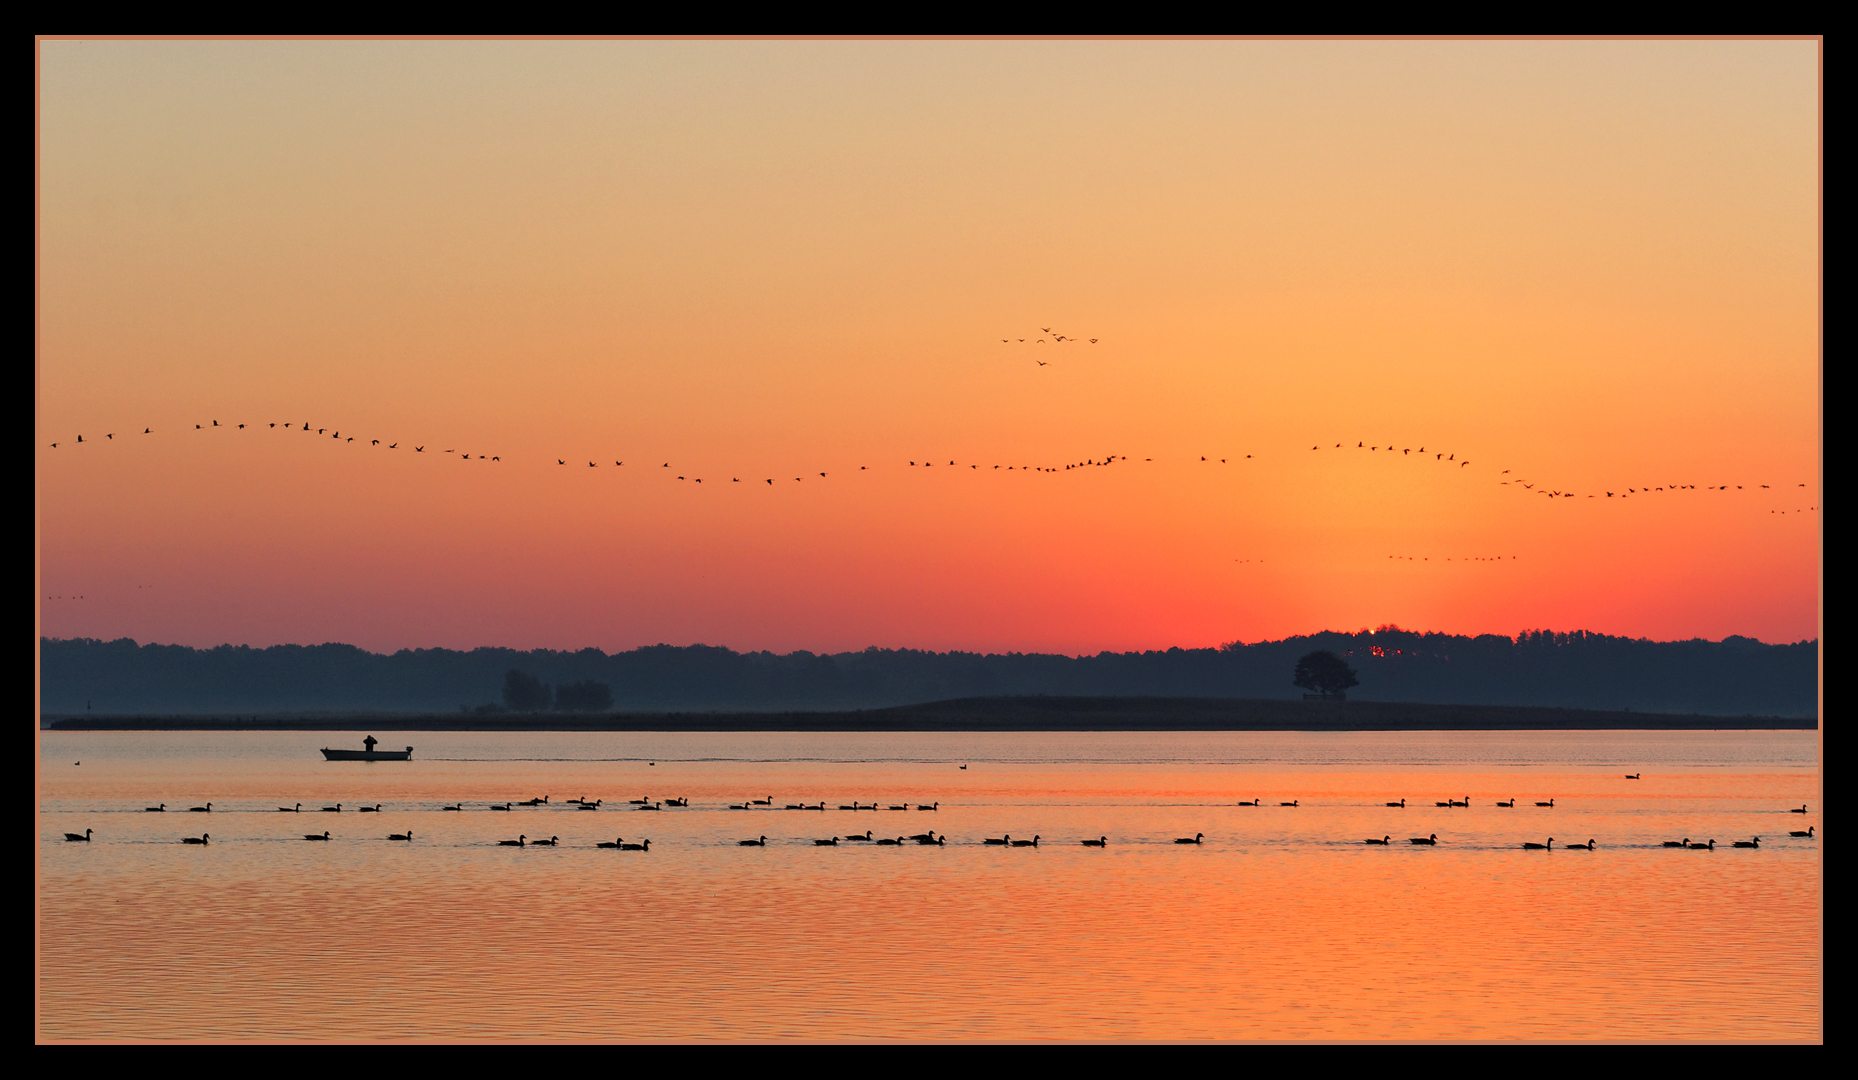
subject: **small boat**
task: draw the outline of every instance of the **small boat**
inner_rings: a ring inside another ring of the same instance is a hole
[[[64,838],[66,842],[90,842],[93,829],[87,828],[84,834],[65,833]]]
[[[1437,840],[1436,834],[1431,834],[1426,838],[1409,838],[1409,842],[1415,845],[1436,846]]]
[[[370,735],[363,740],[365,749],[359,751],[322,748],[321,752],[327,761],[401,761],[410,760],[413,749],[410,745],[402,751],[377,751],[375,747],[379,741]]]

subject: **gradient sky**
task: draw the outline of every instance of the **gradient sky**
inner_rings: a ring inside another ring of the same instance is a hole
[[[873,646],[1071,652],[1205,645],[1388,623],[1467,634],[1547,627],[1653,637],[1815,638],[1819,604],[1820,43],[1813,41],[846,41],[348,42],[38,41],[37,487],[41,633],[191,644],[346,641],[367,647],[631,647],[659,642],[825,652]]]

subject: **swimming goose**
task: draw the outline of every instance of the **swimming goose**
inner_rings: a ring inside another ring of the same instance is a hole
[[[441,810],[445,811],[462,812],[462,807],[461,803],[456,805],[451,805],[443,806]]]
[[[1385,836],[1379,840],[1370,838],[1364,841],[1365,844],[1374,845],[1385,846],[1390,843],[1390,837]]]
[[[1107,847],[1107,837],[1101,837],[1095,840],[1084,839],[1080,842],[1083,846],[1102,847]]]
[[[1453,804],[1449,801],[1439,801],[1435,802],[1435,807],[1449,807]]]
[[[204,834],[200,837],[196,838],[192,837],[186,837],[182,838],[182,843],[193,845],[207,845],[209,840],[210,834]]]
[[[165,812],[165,803],[164,803],[155,807],[149,807],[145,808],[145,812]]]
[[[497,842],[499,846],[512,846],[521,847],[525,846],[526,834],[519,836],[518,840],[512,841],[506,840]]]
[[[1007,846],[1011,844],[1010,834],[998,839],[990,838],[984,839],[983,844],[991,846]]]
[[[902,846],[905,840],[901,837],[894,839],[885,838],[875,841],[878,846]]]
[[[190,807],[189,812],[211,812],[212,803],[208,802],[204,807]]]
[[[1641,778],[1641,773],[1635,773],[1633,774],[1625,774],[1625,779],[1632,779],[1636,780]]]
[[[289,808],[279,807],[278,812],[301,812],[301,803],[297,803],[294,807]]]
[[[900,805],[892,805],[888,807],[889,810],[894,811],[907,811],[909,808],[907,803]]]
[[[328,841],[330,837],[329,831],[321,835],[311,834],[305,834],[302,838],[308,841]]]
[[[665,800],[665,805],[676,807],[688,807],[690,803],[687,796],[682,798],[674,798]]]
[[[1803,814],[1807,813],[1807,805],[1803,804],[1801,808],[1788,810],[1791,813],[1798,813]]]
[[[1551,836],[1546,844],[1526,843],[1523,845],[1524,849],[1529,849],[1548,850],[1552,849],[1553,838]]]
[[[551,836],[549,840],[537,840],[533,846],[558,846],[558,837]]]
[[[753,805],[765,805],[772,806],[773,801],[771,795],[761,800],[752,800]]]
[[[364,806],[360,808],[360,812],[379,812],[382,804],[376,804],[372,807]]]
[[[548,802],[548,796],[543,796],[524,801],[517,804],[529,807],[544,805]],[[569,800],[572,801],[580,801],[578,800]]]
[[[634,805],[641,805],[648,804],[652,801],[648,798],[641,798],[639,799],[629,800],[629,804]],[[572,800],[568,800],[575,802],[585,802],[584,797],[582,799]]]
[[[1594,840],[1591,838],[1586,844],[1581,844],[1577,843],[1564,845],[1564,849],[1586,850],[1590,851],[1594,850]]]
[[[1736,848],[1759,848],[1759,836],[1753,838],[1750,842],[1735,842],[1731,845]]]
[[[1666,848],[1688,848],[1690,843],[1687,837],[1684,840],[1676,842],[1664,841],[1662,846]]]
[[[844,836],[843,839],[850,841],[868,841],[872,840],[872,831],[867,829],[867,833],[861,836],[857,835],[852,835]]]
[[[937,802],[926,806],[919,804],[917,805],[916,809],[920,811],[936,811],[939,807],[939,802]],[[966,768],[965,764],[962,768]]]
[[[932,830],[929,832],[910,836],[909,838],[920,843],[931,843],[936,841],[936,835]]]
[[[1281,802],[1278,804],[1282,807],[1294,807],[1298,806],[1298,801],[1292,801],[1290,802]]]
[[[1470,804],[1468,795],[1461,801],[1448,801],[1448,805],[1454,807],[1464,807],[1468,808]]]
[[[65,833],[64,838],[66,842],[90,842],[93,829],[87,828],[84,834]]]
[[[916,843],[921,846],[941,846],[945,844],[946,838],[945,836],[938,837],[931,834],[928,837],[920,836],[914,838]]]
[[[492,804],[488,808],[493,811],[502,811],[507,812],[511,811],[511,803],[507,802],[501,805]]]
[[[616,838],[615,842],[601,842],[596,844],[596,848],[611,849],[618,849],[622,846],[623,838]]]
[[[1040,837],[1037,834],[1031,841],[1013,841],[1011,847],[1037,847]]]
[[[1546,802],[1537,802],[1534,804],[1538,807],[1545,807],[1552,808],[1554,805],[1554,799],[1552,798]]]
[[[1789,835],[1792,837],[1805,838],[1814,838],[1814,826],[1809,826],[1809,829],[1805,831],[1791,831]]]
[[[1241,801],[1236,805],[1243,806],[1251,806],[1256,807],[1261,805],[1260,801],[1256,799],[1249,801]]]
[[[649,838],[640,844],[622,844],[620,849],[628,851],[648,851],[650,842]]]
[[[738,841],[738,846],[760,846],[765,847],[766,837],[764,835],[754,840],[744,840]]]
[[[1404,808],[1405,800],[1403,799],[1397,802],[1389,802],[1384,805],[1391,807]]]
[[[1196,836],[1192,838],[1177,838],[1172,841],[1176,844],[1191,844],[1198,845],[1203,843],[1203,833],[1196,833]]]
[[[745,803],[743,804],[730,804],[728,809],[735,810],[747,810],[751,809],[750,804]]]
[[[1513,808],[1516,800],[1513,798],[1507,802],[1503,801],[1498,801],[1495,806]]]
[[[827,839],[814,839],[815,846],[837,846],[839,842],[838,837]]]
[[[392,834],[387,838],[391,841],[411,841],[413,836],[409,829],[408,833],[400,834]]]
[[[1417,845],[1436,846],[1437,838],[1436,834],[1431,834],[1426,838],[1409,838],[1409,843]]]
[[[341,812],[341,804],[339,803],[332,807],[325,807],[321,808],[321,812]]]
[[[603,804],[603,800],[597,800],[592,803],[588,803],[584,801],[576,808],[579,810],[596,810]],[[657,806],[644,806],[639,809],[657,809]]]
[[[1712,838],[1707,844],[1695,843],[1688,844],[1689,849],[1694,850],[1708,850],[1713,851],[1716,842]]]

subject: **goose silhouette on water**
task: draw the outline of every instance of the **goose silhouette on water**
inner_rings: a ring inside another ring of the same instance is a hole
[[[815,846],[837,846],[839,842],[837,837],[826,839],[814,839]]]
[[[738,846],[754,846],[765,847],[767,838],[764,835],[754,840],[744,840],[738,841]]]
[[[1802,807],[1795,809],[1790,809],[1789,812],[1792,813],[1806,814],[1808,812],[1806,803]]]
[[[648,839],[639,844],[621,844],[620,850],[631,851],[649,851],[649,846],[651,841]]]
[[[877,840],[876,844],[880,846],[901,846],[906,842],[902,836],[895,839],[884,838]]]
[[[1010,834],[997,839],[993,838],[984,838],[983,844],[990,846],[1008,846],[1011,842]]]
[[[1196,833],[1195,837],[1191,838],[1178,838],[1174,839],[1173,843],[1177,844],[1190,844],[1199,845],[1203,843],[1204,833]]]
[[[164,803],[155,807],[145,807],[145,812],[165,812],[165,803]]]
[[[1470,804],[1468,795],[1461,801],[1448,801],[1448,806],[1455,807],[1464,807],[1468,808]]]
[[[752,800],[753,805],[765,805],[772,806],[773,802],[772,796],[771,795],[763,799],[757,800]]]
[[[1554,841],[1550,836],[1546,844],[1528,843],[1523,844],[1524,849],[1550,850]]]
[[[1249,801],[1241,801],[1236,805],[1243,806],[1249,806],[1256,807],[1261,805],[1260,801],[1256,799]]]
[[[1293,801],[1289,802],[1279,802],[1280,807],[1294,807],[1298,806],[1298,801]]]
[[[200,807],[190,807],[189,812],[211,812],[212,804],[213,803],[209,802],[204,806]]]
[[[360,808],[360,812],[380,812],[381,806],[383,804],[376,804],[372,807],[364,806]]]
[[[1624,778],[1636,780],[1641,778],[1641,773],[1635,773],[1633,774],[1625,774]]]
[[[330,838],[330,833],[326,831],[322,835],[310,834],[304,834],[303,839],[310,841],[328,841]]]
[[[601,842],[596,844],[596,848],[609,849],[620,849],[623,843],[623,838],[616,838],[615,842]]]
[[[1586,850],[1590,851],[1594,850],[1594,841],[1592,838],[1585,844],[1576,843],[1564,845],[1564,849],[1582,850]]]
[[[1365,844],[1381,846],[1387,846],[1390,842],[1390,837],[1385,836],[1380,839],[1375,839],[1371,838],[1364,840]]]
[[[301,803],[298,803],[289,808],[281,807],[277,808],[279,812],[301,812]]]
[[[558,846],[558,837],[551,836],[549,840],[540,840],[533,842],[530,846]]]
[[[204,834],[198,838],[190,837],[186,837],[182,838],[182,843],[193,845],[208,845],[210,834]]]
[[[1494,805],[1501,807],[1514,808],[1516,800],[1513,798],[1507,802],[1503,801],[1499,801]]]
[[[1661,844],[1665,848],[1688,848],[1691,844],[1687,838],[1677,842],[1666,841]]]
[[[1736,848],[1759,848],[1759,838],[1758,836],[1747,842],[1737,841],[1731,845]]]
[[[1389,802],[1385,804],[1388,807],[1404,808],[1406,800],[1402,799],[1397,802]]]
[[[891,805],[887,808],[892,811],[907,811],[909,808],[907,803],[900,805]]]
[[[944,846],[946,839],[945,835],[939,837],[932,834],[925,836],[918,836],[913,838],[918,845],[923,846]]]
[[[743,804],[730,804],[728,809],[735,810],[747,810],[751,809],[750,804],[745,803]]]
[[[1037,847],[1039,842],[1040,837],[1036,835],[1032,840],[1013,841],[1011,847]]]
[[[1435,846],[1437,843],[1437,838],[1436,834],[1431,834],[1426,838],[1409,838],[1409,843],[1417,845]]]
[[[390,834],[388,838],[391,841],[410,841],[414,838],[410,830],[406,833],[402,834]]]
[[[596,810],[603,804],[603,800],[596,800],[590,804],[584,801],[576,808],[579,810]],[[638,809],[658,809],[654,804],[649,806],[642,806]]]
[[[1107,837],[1101,837],[1095,840],[1085,839],[1080,842],[1082,846],[1103,847],[1107,847]]]
[[[1538,807],[1543,807],[1552,808],[1554,805],[1554,800],[1552,797],[1549,801],[1543,802],[1537,802],[1534,804]]]
[[[926,805],[917,804],[916,809],[920,811],[936,811],[939,807],[939,802]],[[966,768],[965,764],[962,768]]]
[[[69,833],[64,833],[64,838],[66,842],[90,842],[93,829],[87,828],[83,834]]]
[[[1448,800],[1446,801],[1436,801],[1434,806],[1443,808],[1452,806],[1452,802]]]
[[[498,846],[513,846],[521,848],[525,846],[526,839],[526,835],[520,835],[518,839],[513,841],[509,840],[498,841]]]
[[[511,803],[505,802],[507,803],[500,805],[492,804],[488,808],[493,811],[498,811],[511,812]]]
[[[847,835],[842,838],[849,841],[872,841],[872,831],[867,829],[867,833],[862,835]]]
[[[1804,831],[1791,831],[1789,835],[1792,837],[1803,838],[1814,838],[1815,826],[1809,826],[1809,829]]]
[[[321,812],[341,812],[341,804],[339,803],[332,807],[325,807],[321,808]]]
[[[1707,844],[1699,843],[1690,843],[1688,846],[1690,850],[1706,850],[1713,851],[1716,842],[1712,838]]]
[[[462,804],[458,804],[454,805],[447,805],[442,807],[442,811],[462,812]]]

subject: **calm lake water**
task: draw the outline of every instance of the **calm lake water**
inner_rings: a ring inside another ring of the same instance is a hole
[[[1818,732],[708,734],[374,732],[385,747],[416,746],[411,763],[323,763],[319,746],[358,746],[361,733],[40,732],[38,1030],[40,1039],[561,1039],[565,1040],[1118,1039],[1821,1039],[1823,995],[1820,841],[1788,836],[1820,821]],[[813,842],[868,832],[876,839],[934,832],[944,845]],[[629,799],[689,799],[689,805],[642,813]],[[548,805],[497,813],[487,806],[547,795]],[[1663,848],[1683,838],[1718,841],[1714,852]],[[647,853],[595,848],[618,839],[652,842]],[[519,837],[560,839],[558,847],[499,847]],[[983,846],[1008,834],[1037,848]],[[594,812],[563,800],[605,800]]]

